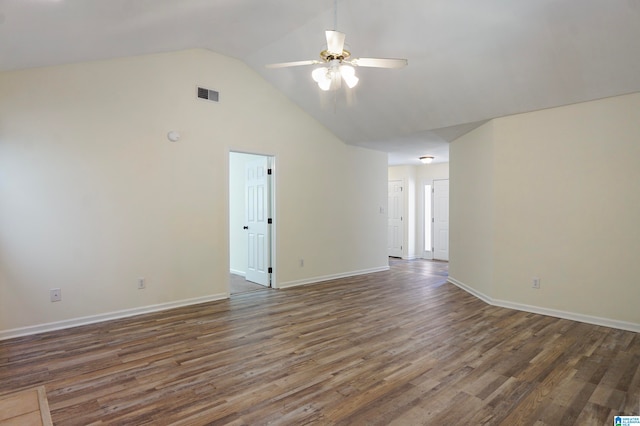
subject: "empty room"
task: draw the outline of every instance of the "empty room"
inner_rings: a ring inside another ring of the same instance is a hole
[[[488,1],[240,0],[230,2],[193,0],[0,0],[0,424],[182,424],[579,425],[640,424],[640,61],[640,0]]]

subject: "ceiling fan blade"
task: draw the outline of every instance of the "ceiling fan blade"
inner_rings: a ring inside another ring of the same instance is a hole
[[[272,69],[278,68],[291,67],[308,65],[319,64],[323,63],[323,62],[315,60],[306,60],[304,61],[299,61],[289,62],[270,64],[265,65],[266,68],[274,68]]]
[[[357,58],[350,61],[351,65],[366,67],[389,68],[402,68],[408,65],[408,59],[380,58]]]
[[[345,38],[345,34],[337,31],[331,30],[327,30],[325,31],[327,43],[327,51],[332,54],[337,55],[342,54],[344,48]]]

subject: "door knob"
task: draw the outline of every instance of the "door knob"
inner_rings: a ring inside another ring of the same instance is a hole
[[[243,226],[243,229],[247,230],[250,228],[247,226]]]

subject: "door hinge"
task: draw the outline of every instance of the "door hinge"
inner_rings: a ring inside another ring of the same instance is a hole
[[[272,218],[268,218],[267,222],[268,224],[272,224]]]
[[[267,169],[267,174],[270,175],[272,174],[272,169],[270,168]]]
[[[273,268],[271,267],[268,268],[268,272],[269,274],[273,273]]]

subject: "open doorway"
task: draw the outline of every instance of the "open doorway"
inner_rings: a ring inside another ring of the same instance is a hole
[[[237,152],[230,152],[229,161],[229,250],[230,268],[229,291],[230,295],[266,289],[275,285],[273,269],[275,251],[273,242],[275,234],[274,229],[275,210],[274,199],[275,188],[274,179],[274,158],[270,156]]]

